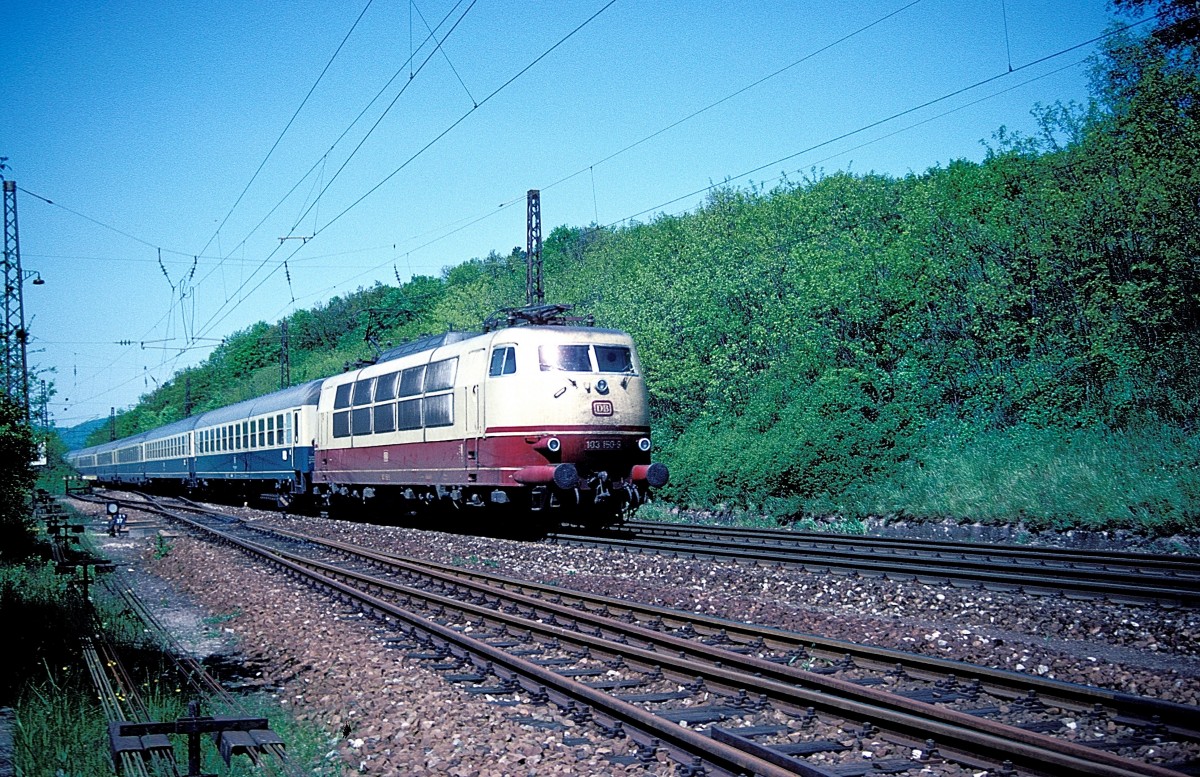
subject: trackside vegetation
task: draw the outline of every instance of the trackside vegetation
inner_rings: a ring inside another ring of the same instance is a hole
[[[1038,107],[1038,132],[1028,136],[997,129],[981,162],[957,161],[903,177],[818,171],[771,186],[719,187],[694,211],[617,227],[558,227],[544,247],[547,296],[633,334],[649,377],[656,443],[673,476],[665,498],[691,506],[731,505],[778,517],[895,515],[1008,522],[1047,527],[1134,528],[1154,534],[1195,529],[1200,513],[1200,197],[1200,94],[1194,29],[1168,13],[1147,37],[1115,36],[1092,62],[1091,101]],[[396,287],[378,285],[288,317],[293,383],[338,372],[344,362],[370,354],[364,335],[395,341],[450,328],[476,328],[493,310],[524,303],[522,251],[470,261]],[[118,435],[129,434],[183,417],[186,390],[197,412],[278,388],[279,326],[262,322],[230,338],[201,365],[182,373],[117,419]]]
[[[78,585],[79,577],[56,573],[46,542],[34,542],[32,554],[20,560],[10,558],[0,565],[0,617],[7,630],[6,672],[0,678],[0,706],[14,709],[13,764],[17,775],[103,775],[116,773],[109,752],[105,712],[99,703],[91,675],[83,660],[81,646],[85,641],[106,645],[117,656],[145,709],[141,720],[176,720],[187,715],[188,701],[201,700],[203,713],[265,716],[284,740],[293,763],[304,764],[305,773],[335,775],[342,771],[336,762],[325,757],[336,739],[312,726],[296,720],[273,698],[263,693],[237,696],[237,710],[196,690],[194,678],[176,664],[169,651],[121,599],[93,580],[86,602]],[[232,768],[224,766],[214,747],[205,739],[203,771],[230,776],[257,774],[263,771],[243,758],[233,759]],[[186,738],[176,737],[176,763],[187,764]],[[128,715],[140,715],[123,690],[120,698]]]

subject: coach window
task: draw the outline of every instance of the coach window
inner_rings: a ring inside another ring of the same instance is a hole
[[[267,423],[267,446],[272,448],[275,444],[275,417],[269,417],[266,419]]]
[[[372,396],[375,380],[373,377],[355,382],[353,393],[353,402],[354,406],[360,406],[370,404],[372,400]]]
[[[373,424],[374,434],[394,431],[396,427],[395,412],[395,403],[376,404],[373,409]]]
[[[420,429],[422,425],[421,408],[421,399],[413,399],[399,402],[397,405],[397,429],[402,430]]]
[[[422,391],[425,373],[425,365],[404,370],[401,377],[399,391],[399,397],[405,397],[419,395]]]
[[[257,427],[258,443],[259,447],[266,447],[265,424],[265,420],[260,417],[257,421]]]
[[[347,410],[333,413],[333,436],[336,438],[344,438],[350,436],[350,411]]]
[[[453,394],[443,394],[424,398],[424,418],[426,427],[448,426],[453,424]]]
[[[374,397],[374,402],[379,402],[388,401],[396,398],[396,384],[399,376],[399,372],[392,372],[379,377],[376,382]]]
[[[280,446],[284,445],[284,417],[281,413],[276,416],[276,444]]]
[[[354,436],[367,435],[371,435],[372,408],[369,406],[365,407],[356,407],[351,412],[351,431]]]
[[[340,409],[350,407],[351,392],[353,388],[353,383],[347,383],[337,386],[336,390],[334,406],[335,409]]]
[[[431,363],[426,372],[424,388],[425,393],[453,388],[458,359],[454,357],[437,362]]]
[[[489,376],[493,377],[515,373],[516,369],[515,356],[515,348],[511,346],[494,347],[489,370]]]

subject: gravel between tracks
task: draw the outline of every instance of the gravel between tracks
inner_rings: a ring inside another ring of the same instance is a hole
[[[832,575],[815,575],[780,567],[761,567],[554,546],[281,515],[244,509],[235,511],[255,520],[401,554],[690,611],[1020,671],[1196,705],[1200,703],[1200,613],[1187,610],[1044,598]],[[382,633],[372,623],[222,548],[181,536],[170,539],[170,552],[158,559],[153,536],[112,543],[108,550],[155,592],[151,606],[194,602],[221,621],[222,630],[263,673],[261,682],[297,713],[325,728],[352,772],[494,776],[516,774],[624,774],[605,757],[626,752],[627,742],[568,745],[562,740],[575,734],[570,728],[548,731],[517,723],[514,716],[551,717],[545,709],[497,707],[462,692],[419,663],[381,646]],[[198,652],[217,649],[194,635],[188,644]],[[97,506],[75,503],[80,510],[97,516]],[[656,773],[672,774],[673,765],[663,762]]]

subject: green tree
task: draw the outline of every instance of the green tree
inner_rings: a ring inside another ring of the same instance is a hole
[[[25,558],[32,548],[35,529],[31,512],[31,492],[37,476],[32,464],[37,451],[32,431],[25,421],[23,410],[5,397],[0,397],[0,559],[11,561]]]

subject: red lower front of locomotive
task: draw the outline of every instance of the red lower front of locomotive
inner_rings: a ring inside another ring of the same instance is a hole
[[[344,495],[355,493],[367,500],[394,488],[407,498],[448,500],[470,505],[522,502],[536,510],[552,507],[600,508],[621,514],[642,504],[650,490],[665,485],[669,477],[666,466],[652,461],[648,427],[588,427],[551,430],[519,429],[488,430],[484,437],[317,451],[315,480]]]

